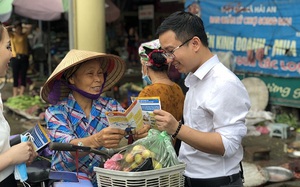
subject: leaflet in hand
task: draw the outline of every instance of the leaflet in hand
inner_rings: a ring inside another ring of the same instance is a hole
[[[158,97],[131,97],[132,102],[133,101],[138,100],[139,103],[142,109],[143,121],[144,124],[148,124],[153,128],[157,129],[157,127],[153,112],[153,111],[157,109],[161,109],[161,105],[160,98]]]
[[[40,149],[44,147],[49,143],[50,143],[50,140],[45,130],[40,123],[37,123],[33,128],[29,130],[30,135],[33,137],[33,143],[35,151],[39,151]]]
[[[143,127],[143,122],[142,109],[140,104],[138,101],[134,101],[125,112],[114,111],[110,111],[106,112],[106,116],[108,120],[109,124],[109,126],[115,128],[119,128],[127,131],[129,135],[135,128],[137,130]]]

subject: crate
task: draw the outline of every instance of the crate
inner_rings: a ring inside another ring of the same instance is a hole
[[[183,173],[185,168],[185,164],[180,164],[174,166],[157,170],[153,170],[136,172],[130,172],[120,171],[105,169],[97,167],[94,167],[94,171],[96,172],[98,187],[108,187],[106,186],[115,187],[184,187],[184,178]]]

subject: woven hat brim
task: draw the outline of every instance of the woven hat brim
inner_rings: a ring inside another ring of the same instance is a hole
[[[41,96],[43,100],[49,103],[58,102],[56,101],[49,101],[48,97],[53,88],[54,82],[55,80],[59,80],[64,72],[68,69],[79,64],[87,61],[93,59],[97,59],[97,58],[101,59],[101,64],[103,71],[107,73],[106,81],[103,88],[103,92],[108,90],[118,82],[123,76],[125,72],[126,66],[125,62],[119,57],[115,55],[88,51],[78,50],[72,50],[68,52],[64,58],[58,65],[47,80],[43,86],[41,90]],[[64,84],[60,84],[60,96],[59,100],[61,100],[66,97],[67,97],[71,90]]]

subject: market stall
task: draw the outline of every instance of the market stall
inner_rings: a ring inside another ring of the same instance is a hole
[[[27,96],[23,95],[25,96],[20,96],[12,97],[8,98],[6,102],[4,102],[4,106],[8,108],[10,110],[21,116],[31,120],[31,119],[36,120],[40,120],[42,117],[43,119],[42,115],[44,112],[47,106],[47,104],[42,101],[39,95],[33,96]]]

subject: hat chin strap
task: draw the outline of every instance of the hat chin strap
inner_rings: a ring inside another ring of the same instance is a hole
[[[101,94],[103,89],[106,82],[107,73],[104,73],[104,81],[101,87],[101,89],[99,93],[97,94],[91,94],[82,90],[78,88],[73,85],[66,83],[66,86],[72,90],[77,92],[83,96],[92,100],[94,100],[98,99]]]

